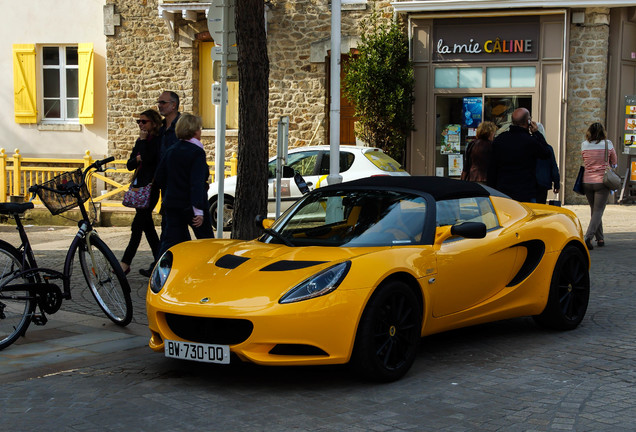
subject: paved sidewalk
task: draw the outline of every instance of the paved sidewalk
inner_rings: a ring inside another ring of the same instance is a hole
[[[636,414],[636,308],[634,289],[636,277],[636,206],[608,206],[604,219],[607,247],[592,250],[591,299],[587,315],[579,328],[570,332],[547,332],[525,317],[424,337],[413,369],[399,382],[383,385],[362,383],[351,377],[346,368],[270,368],[239,364],[224,367],[172,360],[148,350],[144,302],[146,281],[133,271],[130,276],[135,298],[134,323],[124,330],[112,325],[101,313],[88,293],[83,294],[81,279],[73,286],[75,297],[43,327],[30,327],[25,342],[0,352],[0,380],[3,384],[0,403],[3,407],[3,428],[9,431],[43,429],[77,431],[176,431],[225,430],[322,432],[327,431],[633,431]],[[68,247],[73,231],[32,226],[33,238],[38,238],[39,257],[47,262],[64,261],[59,251]],[[99,228],[100,234],[120,257],[127,240],[127,228]],[[567,206],[578,214],[585,229],[589,219],[588,206]],[[135,270],[148,262],[149,252],[143,249],[132,264]],[[0,225],[0,238],[5,239],[13,235]]]

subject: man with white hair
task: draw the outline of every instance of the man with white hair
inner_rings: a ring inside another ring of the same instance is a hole
[[[525,108],[517,108],[512,115],[512,124],[508,130],[495,137],[492,148],[492,159],[487,178],[487,184],[515,199],[524,202],[536,202],[536,190],[537,186],[536,173],[536,165],[537,159],[546,159],[550,157],[550,149],[536,122],[531,119],[530,112]]]

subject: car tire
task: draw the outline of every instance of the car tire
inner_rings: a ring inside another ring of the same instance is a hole
[[[234,198],[225,195],[224,200],[224,210],[223,231],[231,231],[232,227],[233,220],[234,204]],[[217,230],[217,201],[216,197],[209,199],[210,209],[210,213],[213,230]]]
[[[584,317],[588,306],[590,290],[590,281],[587,260],[582,251],[575,246],[569,245],[562,251],[557,261],[553,272],[548,299],[545,309],[541,314],[534,317],[535,321],[540,325],[547,328],[558,330],[572,330],[578,326]]]
[[[411,288],[401,281],[391,281],[381,285],[372,296],[363,313],[358,329],[352,359],[351,366],[366,379],[383,382],[395,381],[403,376],[411,367],[416,357],[421,334],[422,314],[420,303]]]

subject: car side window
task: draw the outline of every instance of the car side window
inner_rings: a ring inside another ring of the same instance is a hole
[[[436,204],[437,213],[436,214],[436,222],[437,226],[453,225],[462,222],[481,222],[485,224],[487,229],[490,230],[498,227],[499,225],[497,217],[489,197],[472,197],[439,201]]]
[[[276,176],[276,159],[273,159],[275,160],[269,162],[268,165],[268,178],[275,178]]]
[[[307,152],[303,152],[293,153],[288,155],[288,165],[303,176],[314,175],[316,166],[316,163],[318,155],[318,151],[309,151]]]
[[[340,160],[339,171],[340,173],[345,172],[351,167],[356,156],[352,153],[340,151]],[[319,175],[329,174],[330,170],[330,158],[328,152],[324,152],[322,157]]]

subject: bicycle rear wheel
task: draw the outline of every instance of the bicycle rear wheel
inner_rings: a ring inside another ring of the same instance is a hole
[[[30,281],[25,278],[19,278],[11,279],[22,270],[22,265],[20,253],[12,246],[4,241],[0,241],[0,350],[10,345],[26,332],[29,325],[36,306],[35,298],[27,291],[17,291],[9,289],[11,282],[20,283],[26,283]],[[10,285],[5,286],[6,282]]]
[[[90,240],[90,247],[85,241],[81,242],[78,249],[81,268],[91,291],[101,309],[115,324],[122,326],[129,324],[132,318],[132,311],[131,290],[126,277],[117,259],[105,243],[96,235],[91,235]]]

